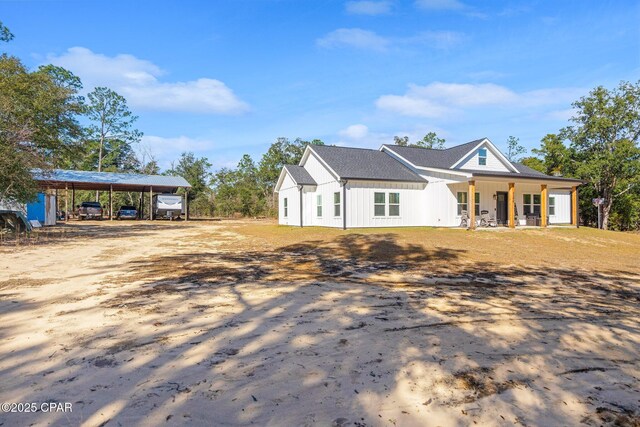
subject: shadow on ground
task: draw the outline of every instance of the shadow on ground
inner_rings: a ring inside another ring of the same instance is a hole
[[[61,396],[75,403],[73,414],[32,414],[31,420],[112,425],[142,423],[241,425],[462,425],[477,424],[568,425],[640,425],[639,401],[640,330],[638,324],[640,294],[635,273],[614,271],[595,273],[554,268],[511,268],[490,263],[465,263],[464,251],[400,244],[393,233],[374,235],[350,234],[328,242],[307,242],[270,250],[236,251],[231,244],[219,251],[200,250],[136,260],[128,264],[126,274],[115,275],[77,298],[97,300],[94,306],[56,312],[57,321],[77,322],[78,332],[56,347],[42,341],[1,357],[12,367],[0,370],[0,378],[8,378],[21,368],[30,374],[3,386],[1,397],[20,396],[34,400]],[[0,326],[0,339],[9,340],[20,324],[15,315]],[[13,425],[18,414],[0,414],[0,424]],[[34,303],[22,300],[22,314],[28,314]],[[0,307],[4,317],[12,305],[5,301]]]

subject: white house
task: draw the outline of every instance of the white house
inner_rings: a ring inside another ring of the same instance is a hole
[[[544,227],[548,224],[577,224],[577,188],[582,182],[578,180],[546,175],[520,164],[511,162],[488,139],[484,138],[446,149],[428,149],[384,144],[379,150],[314,145],[307,146],[299,165],[285,165],[275,188],[279,201],[279,223],[284,225],[303,226],[323,226],[344,228],[410,226],[435,226],[452,227],[459,226],[465,211],[469,217],[471,227],[475,227],[476,220],[483,213],[487,213],[503,225],[514,226],[534,223]]]

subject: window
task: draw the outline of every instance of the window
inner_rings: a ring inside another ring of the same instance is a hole
[[[478,218],[480,215],[480,194],[481,193],[477,192],[475,194],[475,209],[474,207],[475,214]]]
[[[467,192],[458,192],[457,195],[457,216],[461,216],[463,211],[467,211],[468,210],[467,203],[468,203],[467,198]]]
[[[322,217],[322,195],[317,195],[317,217]]]
[[[288,198],[284,198],[284,216],[285,218],[288,217]]]
[[[374,193],[374,216],[385,216],[386,207],[385,202],[385,193],[381,193],[378,192]]]
[[[549,197],[548,215],[553,216],[555,215],[555,197]]]
[[[400,216],[400,206],[399,193],[389,193],[389,216]]]
[[[541,194],[523,194],[523,199],[524,215],[532,215],[541,216]]]
[[[478,161],[479,165],[486,165],[487,163],[487,149],[485,148],[480,148],[478,152]]]
[[[340,192],[334,192],[334,216],[339,217],[337,216],[341,216],[341,203]]]

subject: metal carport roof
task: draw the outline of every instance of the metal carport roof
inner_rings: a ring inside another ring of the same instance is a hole
[[[54,169],[50,171],[37,170],[33,172],[34,178],[43,188],[54,189],[63,189],[67,188],[76,190],[123,191],[149,191],[150,187],[155,192],[174,192],[179,188],[188,189],[192,187],[183,177],[177,176],[149,175],[130,173],[101,172]]]

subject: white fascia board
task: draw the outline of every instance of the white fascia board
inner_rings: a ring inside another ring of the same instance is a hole
[[[415,169],[419,170],[423,170],[432,172],[443,173],[454,175],[459,175],[468,178],[472,177],[472,174],[458,170],[435,168],[426,167],[418,166],[414,164],[388,147],[383,146],[380,147],[380,151],[388,150],[400,159],[401,159],[406,163]]]
[[[461,163],[472,153],[484,144],[487,144],[493,153],[501,160],[503,164],[511,170],[516,173],[520,173],[511,163],[489,139],[485,138],[478,144],[474,148],[470,150],[466,153],[454,164],[450,167],[455,168]]]
[[[274,188],[274,193],[278,193],[281,186],[285,176],[285,174],[288,174],[288,172],[284,166],[283,167],[275,187]]]

